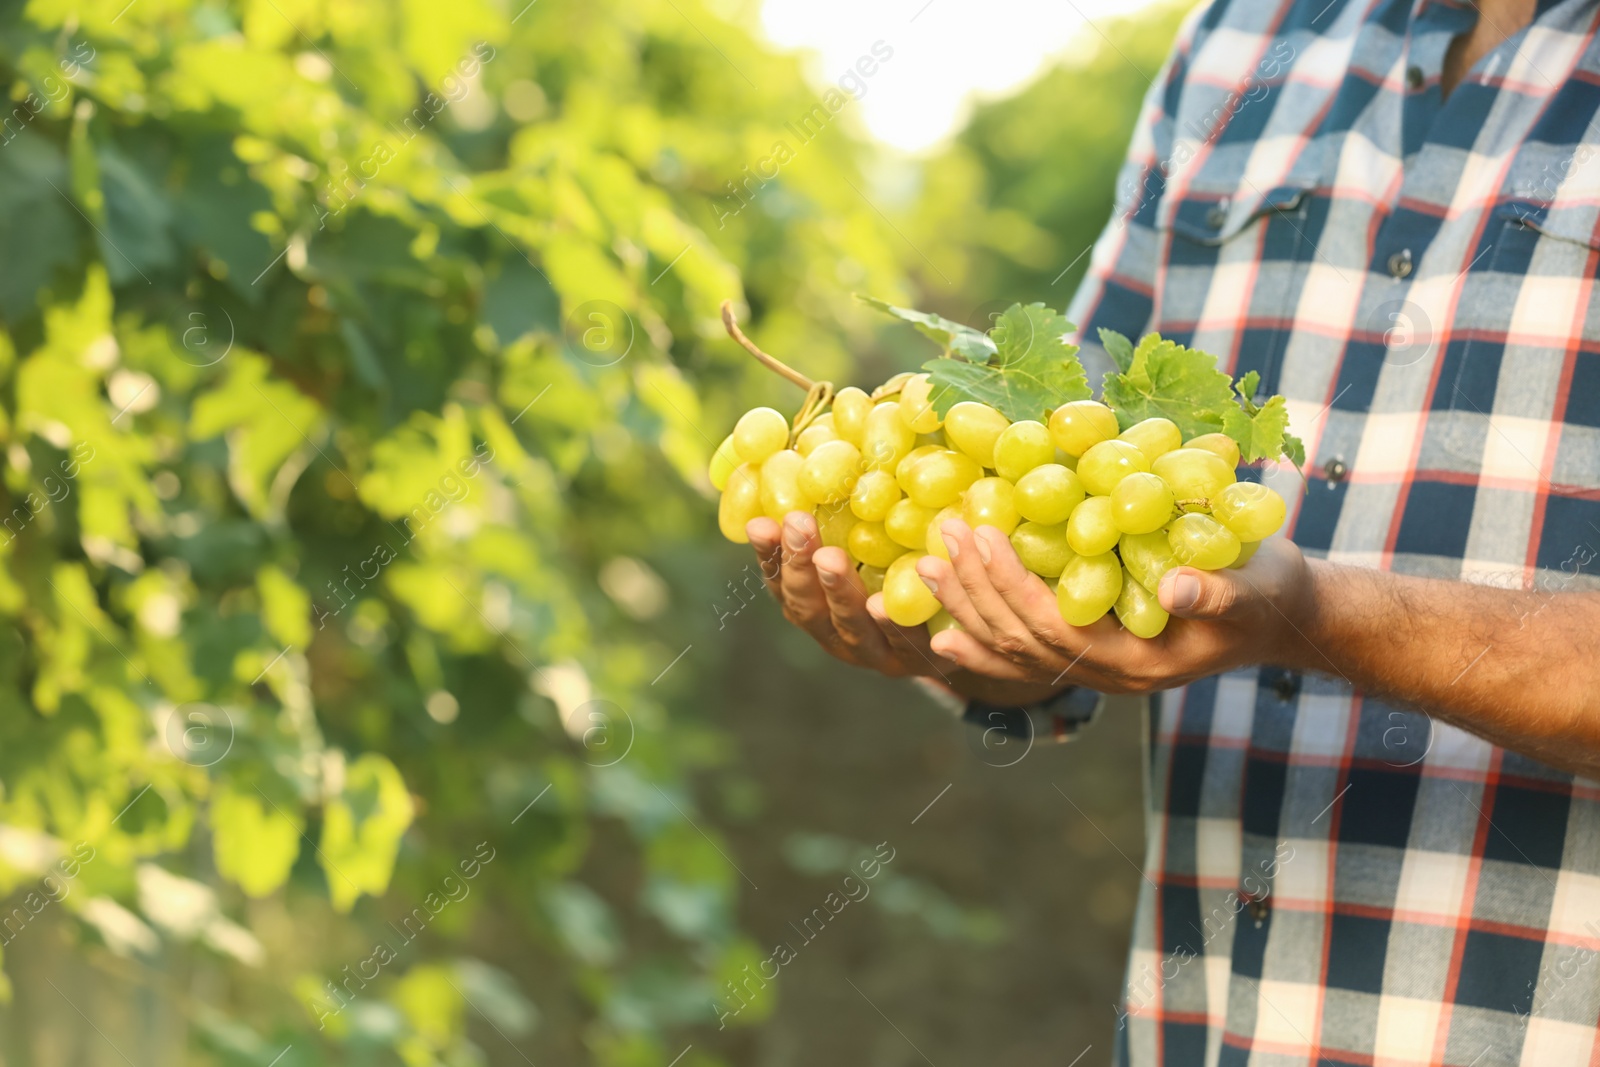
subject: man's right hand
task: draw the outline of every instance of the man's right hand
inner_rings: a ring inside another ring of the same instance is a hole
[[[815,518],[807,512],[790,512],[781,526],[770,518],[757,518],[747,523],[746,532],[758,556],[762,575],[787,620],[809,633],[828,653],[845,662],[871,669],[892,677],[925,676],[948,682],[958,673],[953,664],[931,652],[925,627],[906,628],[895,625],[882,613],[881,595],[870,598],[843,548],[821,546]]]

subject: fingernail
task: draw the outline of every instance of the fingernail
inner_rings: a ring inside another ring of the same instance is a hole
[[[959,550],[958,543],[956,539],[948,535],[941,534],[941,537],[947,549],[949,556],[952,560],[958,556]]]
[[[936,582],[932,579],[920,574],[918,575],[931,592],[937,595],[938,589]]]
[[[953,663],[959,663],[955,653],[947,650],[935,649],[937,654]]]
[[[826,587],[832,588],[836,583],[838,575],[831,571],[818,568],[817,573],[820,582]]]
[[[983,564],[987,565],[990,561],[991,556],[989,547],[984,536],[975,532],[974,539],[978,555]]]
[[[1172,601],[1174,609],[1182,611],[1191,609],[1199,599],[1201,589],[1199,580],[1192,575],[1180,574],[1174,579],[1172,589]]]
[[[791,552],[798,552],[804,550],[806,543],[806,539],[798,530],[793,527],[786,527],[785,541],[787,546]]]

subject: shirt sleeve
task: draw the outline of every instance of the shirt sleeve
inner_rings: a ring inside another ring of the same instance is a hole
[[[1224,3],[1201,5],[1184,21],[1167,62],[1145,96],[1129,149],[1117,178],[1113,214],[1092,249],[1089,268],[1067,309],[1067,317],[1080,326],[1079,341],[1087,361],[1108,361],[1098,342],[1098,329],[1108,328],[1137,340],[1151,324],[1162,237],[1155,225],[1174,152],[1175,118],[1197,36],[1220,17]]]

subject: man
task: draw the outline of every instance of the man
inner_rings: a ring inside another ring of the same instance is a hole
[[[809,515],[751,522],[749,533],[787,615],[842,659],[892,674],[932,677],[971,700],[1049,710],[1067,686],[1158,694],[1151,729],[1149,835],[1117,1052],[1120,1064],[1600,1064],[1600,587],[1591,576],[1600,542],[1600,120],[1600,3],[1581,0],[1218,0],[1189,20],[1163,76],[1152,86],[1123,177],[1134,203],[1103,234],[1070,315],[1088,340],[1103,326],[1134,336],[1150,330],[1220,355],[1235,375],[1257,369],[1266,392],[1284,392],[1311,455],[1305,485],[1286,467],[1267,476],[1292,499],[1290,528],[1238,572],[1171,571],[1159,596],[1174,618],[1160,639],[1140,641],[1109,619],[1079,630],[1062,623],[1047,585],[1025,572],[998,530],[945,524],[951,561],[925,557],[918,569],[963,629],[927,638],[892,626],[862,591],[840,549],[818,548]]]

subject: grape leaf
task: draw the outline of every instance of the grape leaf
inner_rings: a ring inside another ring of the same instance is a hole
[[[922,333],[964,358],[979,362],[987,361],[995,352],[995,344],[979,330],[944,318],[936,314],[898,307],[877,298],[856,293],[859,300],[878,310],[912,324]]]
[[[1246,463],[1286,455],[1298,466],[1303,465],[1305,457],[1303,441],[1288,432],[1288,417],[1285,398],[1280,395],[1269,398],[1265,404],[1258,406],[1254,400],[1260,381],[1259,373],[1252,369],[1233,384],[1239,398],[1237,405],[1223,411],[1223,431],[1240,445],[1241,455]]]
[[[1177,424],[1185,438],[1222,430],[1223,412],[1236,406],[1230,377],[1216,368],[1216,358],[1210,354],[1184,346],[1151,333],[1141,339],[1125,370],[1106,374],[1103,383],[1103,401],[1115,410],[1123,428],[1148,418],[1165,417]]]
[[[1015,304],[999,316],[987,339],[995,346],[995,356],[983,363],[941,358],[923,364],[933,383],[931,400],[941,418],[959,401],[972,400],[991,405],[1011,420],[1043,420],[1052,409],[1065,402],[1093,397],[1084,370],[1076,356],[1078,346],[1067,343],[1064,338],[1076,328],[1068,319],[1040,302],[1026,306]]]
[[[1232,405],[1222,413],[1222,431],[1239,444],[1243,461],[1248,463],[1264,459],[1274,459],[1284,451],[1284,436],[1289,422],[1284,397],[1274,396],[1252,413],[1242,406]]]
[[[1248,372],[1234,383],[1234,387],[1240,398],[1247,405],[1254,406],[1254,398],[1259,385],[1259,373],[1253,370]]]
[[[1134,349],[1130,340],[1125,336],[1109,329],[1101,328],[1098,333],[1104,349],[1113,360],[1119,371],[1128,372],[1134,357]]]

